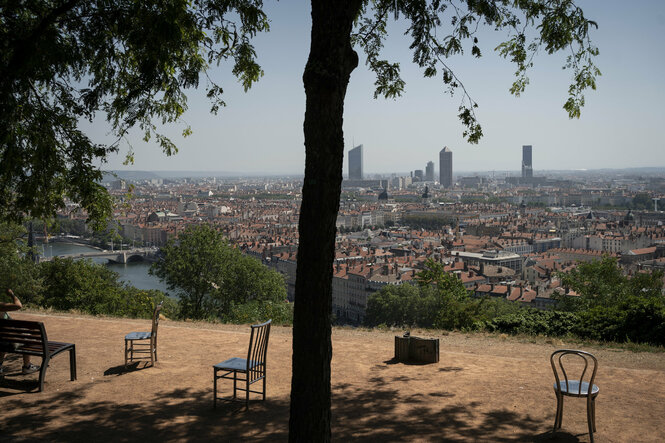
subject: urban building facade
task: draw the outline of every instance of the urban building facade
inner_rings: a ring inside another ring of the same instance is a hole
[[[532,145],[523,145],[522,149],[523,153],[522,164],[522,178],[533,178],[532,153]]]
[[[363,180],[363,146],[362,144],[355,147],[349,151],[348,156],[348,175],[350,180]]]
[[[447,188],[452,188],[453,182],[453,174],[452,170],[453,168],[452,151],[448,147],[444,147],[439,153],[440,167],[440,183],[442,187]]]
[[[425,180],[428,181],[434,181],[434,162],[430,161],[428,161],[426,166],[425,175]]]

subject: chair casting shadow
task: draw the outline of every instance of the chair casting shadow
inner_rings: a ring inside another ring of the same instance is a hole
[[[557,407],[553,432],[561,428],[563,415],[564,397],[566,396],[582,398],[586,398],[587,406],[587,418],[590,441],[594,442],[593,432],[596,431],[595,417],[596,407],[595,401],[599,391],[599,387],[594,382],[597,370],[597,359],[591,354],[587,352],[579,350],[570,350],[564,349],[555,351],[550,358],[551,365],[554,373],[555,378],[554,389],[557,401]],[[572,366],[572,359],[578,359],[577,370],[581,369],[581,375],[576,379],[569,379],[568,375],[564,367],[564,360],[569,368]],[[588,373],[590,362],[592,365],[592,370]]]
[[[266,357],[271,323],[271,319],[266,322],[261,324],[251,326],[251,332],[248,353],[246,359],[234,357],[226,360],[213,366],[214,374],[214,403],[213,405],[216,409],[217,403],[218,379],[224,379],[233,380],[233,395],[232,399],[222,398],[219,399],[235,401],[237,398],[236,390],[245,391],[245,405],[248,409],[250,392],[260,394],[262,394],[262,400],[266,399]],[[250,386],[258,381],[262,381],[262,391],[250,390]],[[219,371],[223,374],[218,375]]]
[[[150,332],[131,332],[125,336],[125,367],[127,367],[129,363],[137,359],[150,359],[151,366],[154,366],[154,362],[157,361],[157,336],[159,320],[159,314],[162,308],[162,301],[155,308],[152,320],[152,328]],[[149,354],[149,357],[135,357],[135,354]]]

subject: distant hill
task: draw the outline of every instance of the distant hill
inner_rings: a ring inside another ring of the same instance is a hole
[[[102,182],[111,182],[117,180],[138,181],[159,178],[164,178],[151,171],[110,171],[103,174]]]

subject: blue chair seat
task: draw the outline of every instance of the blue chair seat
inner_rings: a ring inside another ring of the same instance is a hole
[[[247,361],[246,359],[234,357],[226,360],[213,366],[214,368],[220,370],[230,370],[241,371],[247,369]],[[260,364],[259,362],[250,361],[249,369],[252,369]]]
[[[149,339],[151,336],[151,332],[131,332],[125,336],[125,340],[140,340]]]
[[[559,381],[561,391],[564,395],[575,396],[586,396],[588,393],[589,382],[582,382],[581,389],[580,388],[580,382],[577,380],[568,380],[568,390],[566,387],[566,381]],[[599,387],[594,384],[592,388],[592,395],[597,395],[599,391]],[[557,385],[555,382],[553,386],[556,391]]]

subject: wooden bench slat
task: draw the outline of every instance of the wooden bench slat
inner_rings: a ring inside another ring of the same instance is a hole
[[[10,346],[0,346],[2,352],[41,356],[42,358],[42,365],[39,377],[39,391],[43,391],[43,384],[46,370],[50,358],[63,351],[69,351],[70,355],[70,377],[72,381],[76,379],[76,369],[75,344],[47,340],[46,332],[43,323],[29,321],[0,319],[0,344],[7,344]]]
[[[27,339],[40,340],[41,338],[41,334],[15,333],[13,332],[11,333],[0,334],[0,338],[3,342],[4,341],[11,339],[19,339],[23,340]]]
[[[10,330],[6,330],[0,331],[0,337],[9,337],[22,336],[41,337],[41,333],[39,330],[17,329]]]

